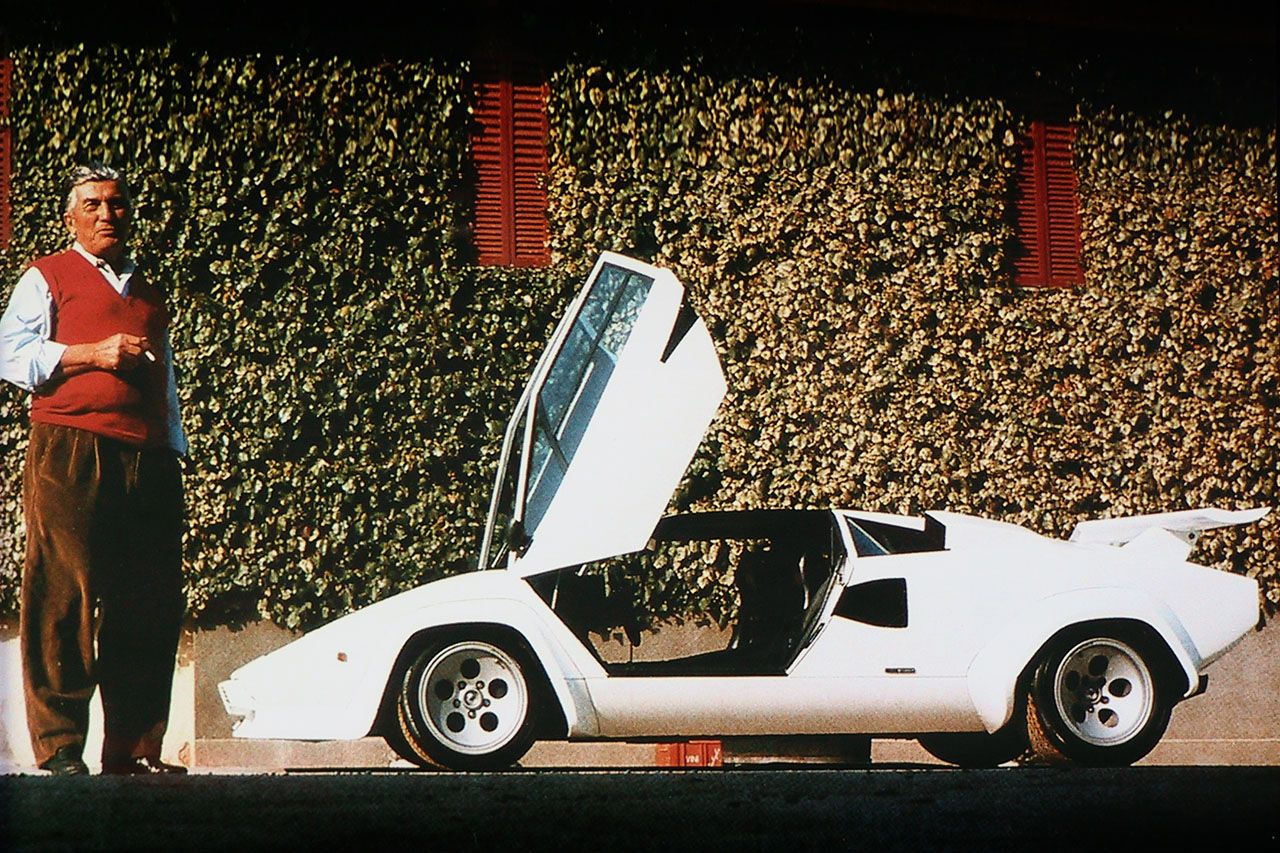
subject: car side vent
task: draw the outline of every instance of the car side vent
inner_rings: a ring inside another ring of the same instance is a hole
[[[835,615],[862,623],[880,627],[905,628],[908,624],[907,592],[905,578],[889,578],[869,581],[852,586],[843,593],[834,611]]]

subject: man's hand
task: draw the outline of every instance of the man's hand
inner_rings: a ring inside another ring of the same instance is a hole
[[[72,345],[66,349],[59,364],[62,373],[68,376],[94,369],[115,372],[131,370],[143,360],[155,361],[155,356],[147,338],[123,333],[118,333],[98,342]]]

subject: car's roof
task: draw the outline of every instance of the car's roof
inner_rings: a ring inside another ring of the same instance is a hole
[[[659,522],[651,538],[657,541],[692,541],[714,539],[745,539],[749,538],[778,539],[826,535],[831,526],[831,512],[827,510],[799,509],[756,509],[752,510],[730,510],[668,515]]]

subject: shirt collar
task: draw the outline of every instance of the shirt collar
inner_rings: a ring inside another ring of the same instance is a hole
[[[77,241],[75,241],[72,248],[97,268],[104,271],[114,271],[108,262],[92,254]],[[136,270],[136,265],[132,259],[124,258],[120,264],[117,277],[124,279],[131,275]]]

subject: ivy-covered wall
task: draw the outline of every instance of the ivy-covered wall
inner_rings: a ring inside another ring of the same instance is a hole
[[[731,389],[676,504],[682,508],[845,505],[892,512],[944,508],[988,514],[1062,536],[1081,518],[1200,506],[1276,505],[1280,493],[1275,122],[1228,122],[1075,98],[1087,284],[1064,292],[1012,287],[1010,204],[1017,137],[1029,115],[1015,92],[912,87],[902,65],[878,75],[884,55],[869,54],[857,75],[714,61],[669,62],[636,51],[616,58],[570,53],[549,67],[551,269],[512,272],[471,266],[466,249],[465,62],[450,59],[233,56],[155,46],[15,51],[15,246],[3,256],[0,275],[13,282],[30,257],[62,247],[58,177],[76,160],[105,156],[137,176],[137,252],[172,290],[178,367],[190,440],[188,568],[193,616],[207,625],[267,615],[284,625],[310,627],[396,590],[464,569],[474,559],[504,419],[550,325],[600,249],[628,250],[670,267],[684,280],[719,345]],[[0,502],[9,521],[0,560],[0,611],[14,607],[22,536],[18,485],[26,428],[22,393],[0,393]],[[1280,522],[1211,535],[1200,558],[1262,579],[1272,605],[1280,603]],[[691,598],[668,591],[654,609],[726,612],[726,579],[690,566]]]
[[[994,516],[1063,537],[1083,518],[1213,506],[1275,506],[1280,495],[1280,290],[1277,281],[1275,129],[1198,125],[1173,114],[1157,121],[1081,102],[1075,113],[1086,285],[1068,290],[1027,290],[1012,286],[1010,204],[1018,135],[1030,119],[997,100],[922,98],[907,92],[857,91],[818,80],[719,78],[687,69],[662,74],[600,65],[567,67],[552,79],[554,257],[565,263],[589,256],[593,246],[641,243],[687,282],[720,347],[731,387],[684,495],[694,508],[838,505],[899,513],[942,508]],[[1209,535],[1199,558],[1261,579],[1272,606],[1280,602],[1280,524],[1272,517],[1257,526]],[[721,602],[728,590],[695,562],[684,577]]]
[[[460,65],[431,61],[362,63],[333,59],[192,56],[173,49],[78,48],[57,52],[25,50],[14,53],[14,245],[4,256],[0,274],[12,283],[30,258],[66,246],[60,219],[63,177],[73,163],[98,156],[127,169],[136,183],[134,248],[154,279],[170,287],[180,393],[191,450],[186,485],[190,529],[186,544],[191,613],[202,622],[240,621],[262,613],[289,627],[315,624],[362,604],[472,564],[505,415],[564,291],[555,276],[465,266],[465,146],[467,117]],[[20,477],[26,430],[26,395],[8,385],[0,395],[4,547],[0,557],[0,611],[15,607],[22,543]]]

